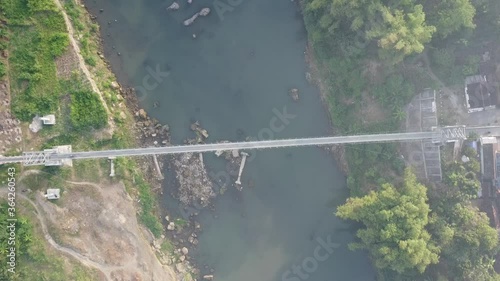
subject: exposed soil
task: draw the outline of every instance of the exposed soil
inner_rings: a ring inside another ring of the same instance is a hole
[[[22,131],[20,125],[20,121],[15,118],[11,113],[10,108],[10,104],[11,100],[10,95],[10,87],[9,82],[5,79],[0,80],[0,156],[8,152],[20,152],[22,141]]]
[[[75,69],[78,69],[78,57],[73,47],[69,47],[63,54],[55,59],[57,76],[60,79],[70,79],[72,74]]]
[[[10,109],[11,99],[10,86],[9,79],[0,79],[0,156],[8,152],[20,152],[22,147],[22,132],[20,124],[20,121],[13,116]],[[9,69],[8,52],[4,51],[2,54],[2,60],[5,65],[7,69]]]
[[[38,216],[40,220],[48,226],[50,235],[45,235],[50,244],[59,250],[76,258],[85,265],[98,269],[106,276],[106,280],[176,280],[175,275],[171,268],[161,265],[147,241],[148,232],[143,229],[137,222],[135,209],[132,200],[125,191],[123,184],[119,183],[98,184],[82,182],[68,182],[61,198],[55,203],[49,202],[40,194],[36,194],[36,204],[45,218]]]

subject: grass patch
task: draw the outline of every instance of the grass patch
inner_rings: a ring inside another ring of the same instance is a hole
[[[104,107],[97,94],[93,92],[88,91],[72,92],[71,95],[71,109],[70,118],[73,129],[79,131],[93,129],[99,129],[104,127],[107,123],[107,113]]]
[[[12,100],[12,111],[16,117],[23,121],[27,121],[37,114],[45,114],[57,111],[61,92],[56,75],[56,66],[53,59],[67,49],[69,42],[63,17],[52,1],[18,0],[6,0],[0,4],[5,13],[10,32],[10,73]]]

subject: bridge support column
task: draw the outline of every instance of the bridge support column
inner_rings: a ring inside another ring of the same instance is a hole
[[[162,181],[164,178],[161,172],[161,171],[157,158],[156,154],[153,154],[153,158],[156,170],[157,170],[158,176]]]
[[[242,161],[240,167],[238,177],[235,183],[238,185],[241,185],[241,177],[246,160],[246,157],[250,155],[244,152],[241,152],[242,157]]]
[[[115,176],[114,161],[112,161],[116,158],[113,157],[108,158],[110,159],[110,175],[108,176],[113,177]]]

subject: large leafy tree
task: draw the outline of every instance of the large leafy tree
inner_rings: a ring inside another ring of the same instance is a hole
[[[348,199],[346,203],[338,208],[337,216],[363,223],[366,227],[357,231],[357,236],[361,239],[360,243],[352,244],[351,248],[367,249],[372,257],[377,268],[384,270],[391,270],[401,274],[414,271],[424,272],[428,265],[438,263],[440,249],[432,243],[431,236],[426,229],[430,209],[427,202],[426,187],[416,181],[416,177],[410,170],[406,170],[403,183],[397,187],[387,183],[382,185],[380,190],[374,191],[363,197]]]
[[[495,272],[493,267],[494,257],[498,252],[498,236],[496,230],[489,225],[489,220],[485,214],[480,212],[475,208],[468,205],[458,203],[445,209],[438,208],[440,215],[433,215],[431,227],[432,233],[435,233],[436,240],[441,246],[442,250],[441,254],[444,261],[449,267],[450,276],[454,277],[454,280],[475,281],[485,281],[500,280],[500,277]]]
[[[412,12],[406,13],[402,10],[392,10],[387,7],[383,7],[381,11],[383,19],[383,23],[367,31],[367,38],[372,39],[376,39],[380,47],[382,48],[381,53],[382,56],[394,62],[400,62],[406,56],[415,53],[421,53],[424,49],[424,44],[428,43],[432,38],[433,33],[437,30],[434,26],[430,26],[426,24],[422,5],[415,5]]]
[[[319,10],[326,11],[321,17],[319,22],[321,27],[331,32],[334,32],[343,24],[349,27],[352,31],[362,30],[365,25],[369,25],[375,18],[379,10],[384,6],[380,0],[312,0],[307,7],[310,10]]]
[[[422,5],[416,5],[414,0],[393,1],[371,0],[313,0],[306,5],[307,11],[316,13],[318,20],[317,26],[326,34],[335,35],[339,33],[352,32],[358,35],[368,42],[375,40],[381,49],[383,58],[389,58],[394,63],[401,61],[406,55],[422,52],[425,44],[431,40],[433,34],[436,30],[435,26],[427,25],[425,21],[425,15]]]
[[[438,34],[443,37],[446,37],[452,33],[461,29],[462,28],[475,28],[474,18],[476,11],[470,0],[441,0],[439,1],[429,1],[430,5],[426,9],[430,24],[436,26]]]

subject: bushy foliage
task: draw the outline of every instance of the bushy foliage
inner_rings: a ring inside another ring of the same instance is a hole
[[[27,5],[28,7],[30,12],[33,13],[45,11],[55,11],[57,10],[57,6],[55,5],[54,1],[50,0],[29,0],[27,1]]]
[[[351,198],[347,200],[346,204],[339,207],[337,213],[339,217],[360,222],[366,227],[357,231],[357,236],[361,239],[360,243],[351,244],[351,248],[367,249],[372,257],[377,268],[391,270],[401,274],[415,270],[421,273],[431,264],[437,264],[440,250],[431,240],[431,236],[426,229],[430,209],[427,202],[426,187],[417,182],[415,175],[407,170],[404,177],[404,183],[397,187],[388,183],[382,185],[379,190],[371,192],[367,195],[359,198]]]
[[[6,73],[6,67],[4,63],[0,61],[0,78],[3,78]]]
[[[71,110],[70,117],[71,123],[74,129],[78,130],[99,129],[104,127],[107,123],[107,113],[101,101],[96,93],[89,91],[80,91],[71,93]]]
[[[380,48],[380,54],[382,58],[393,63],[398,63],[406,56],[416,53],[421,53],[424,49],[424,45],[430,42],[435,33],[445,37],[464,28],[475,28],[474,19],[476,11],[470,0],[449,0],[432,2],[420,0],[394,1],[370,0],[310,0],[305,2],[306,17],[315,18],[308,21],[314,28],[311,33],[313,41],[317,42],[323,38],[331,38],[340,34],[354,33],[368,41],[375,40]]]
[[[55,57],[62,55],[67,48],[69,44],[69,39],[67,33],[55,33],[50,36],[49,41],[50,46],[51,54]]]

